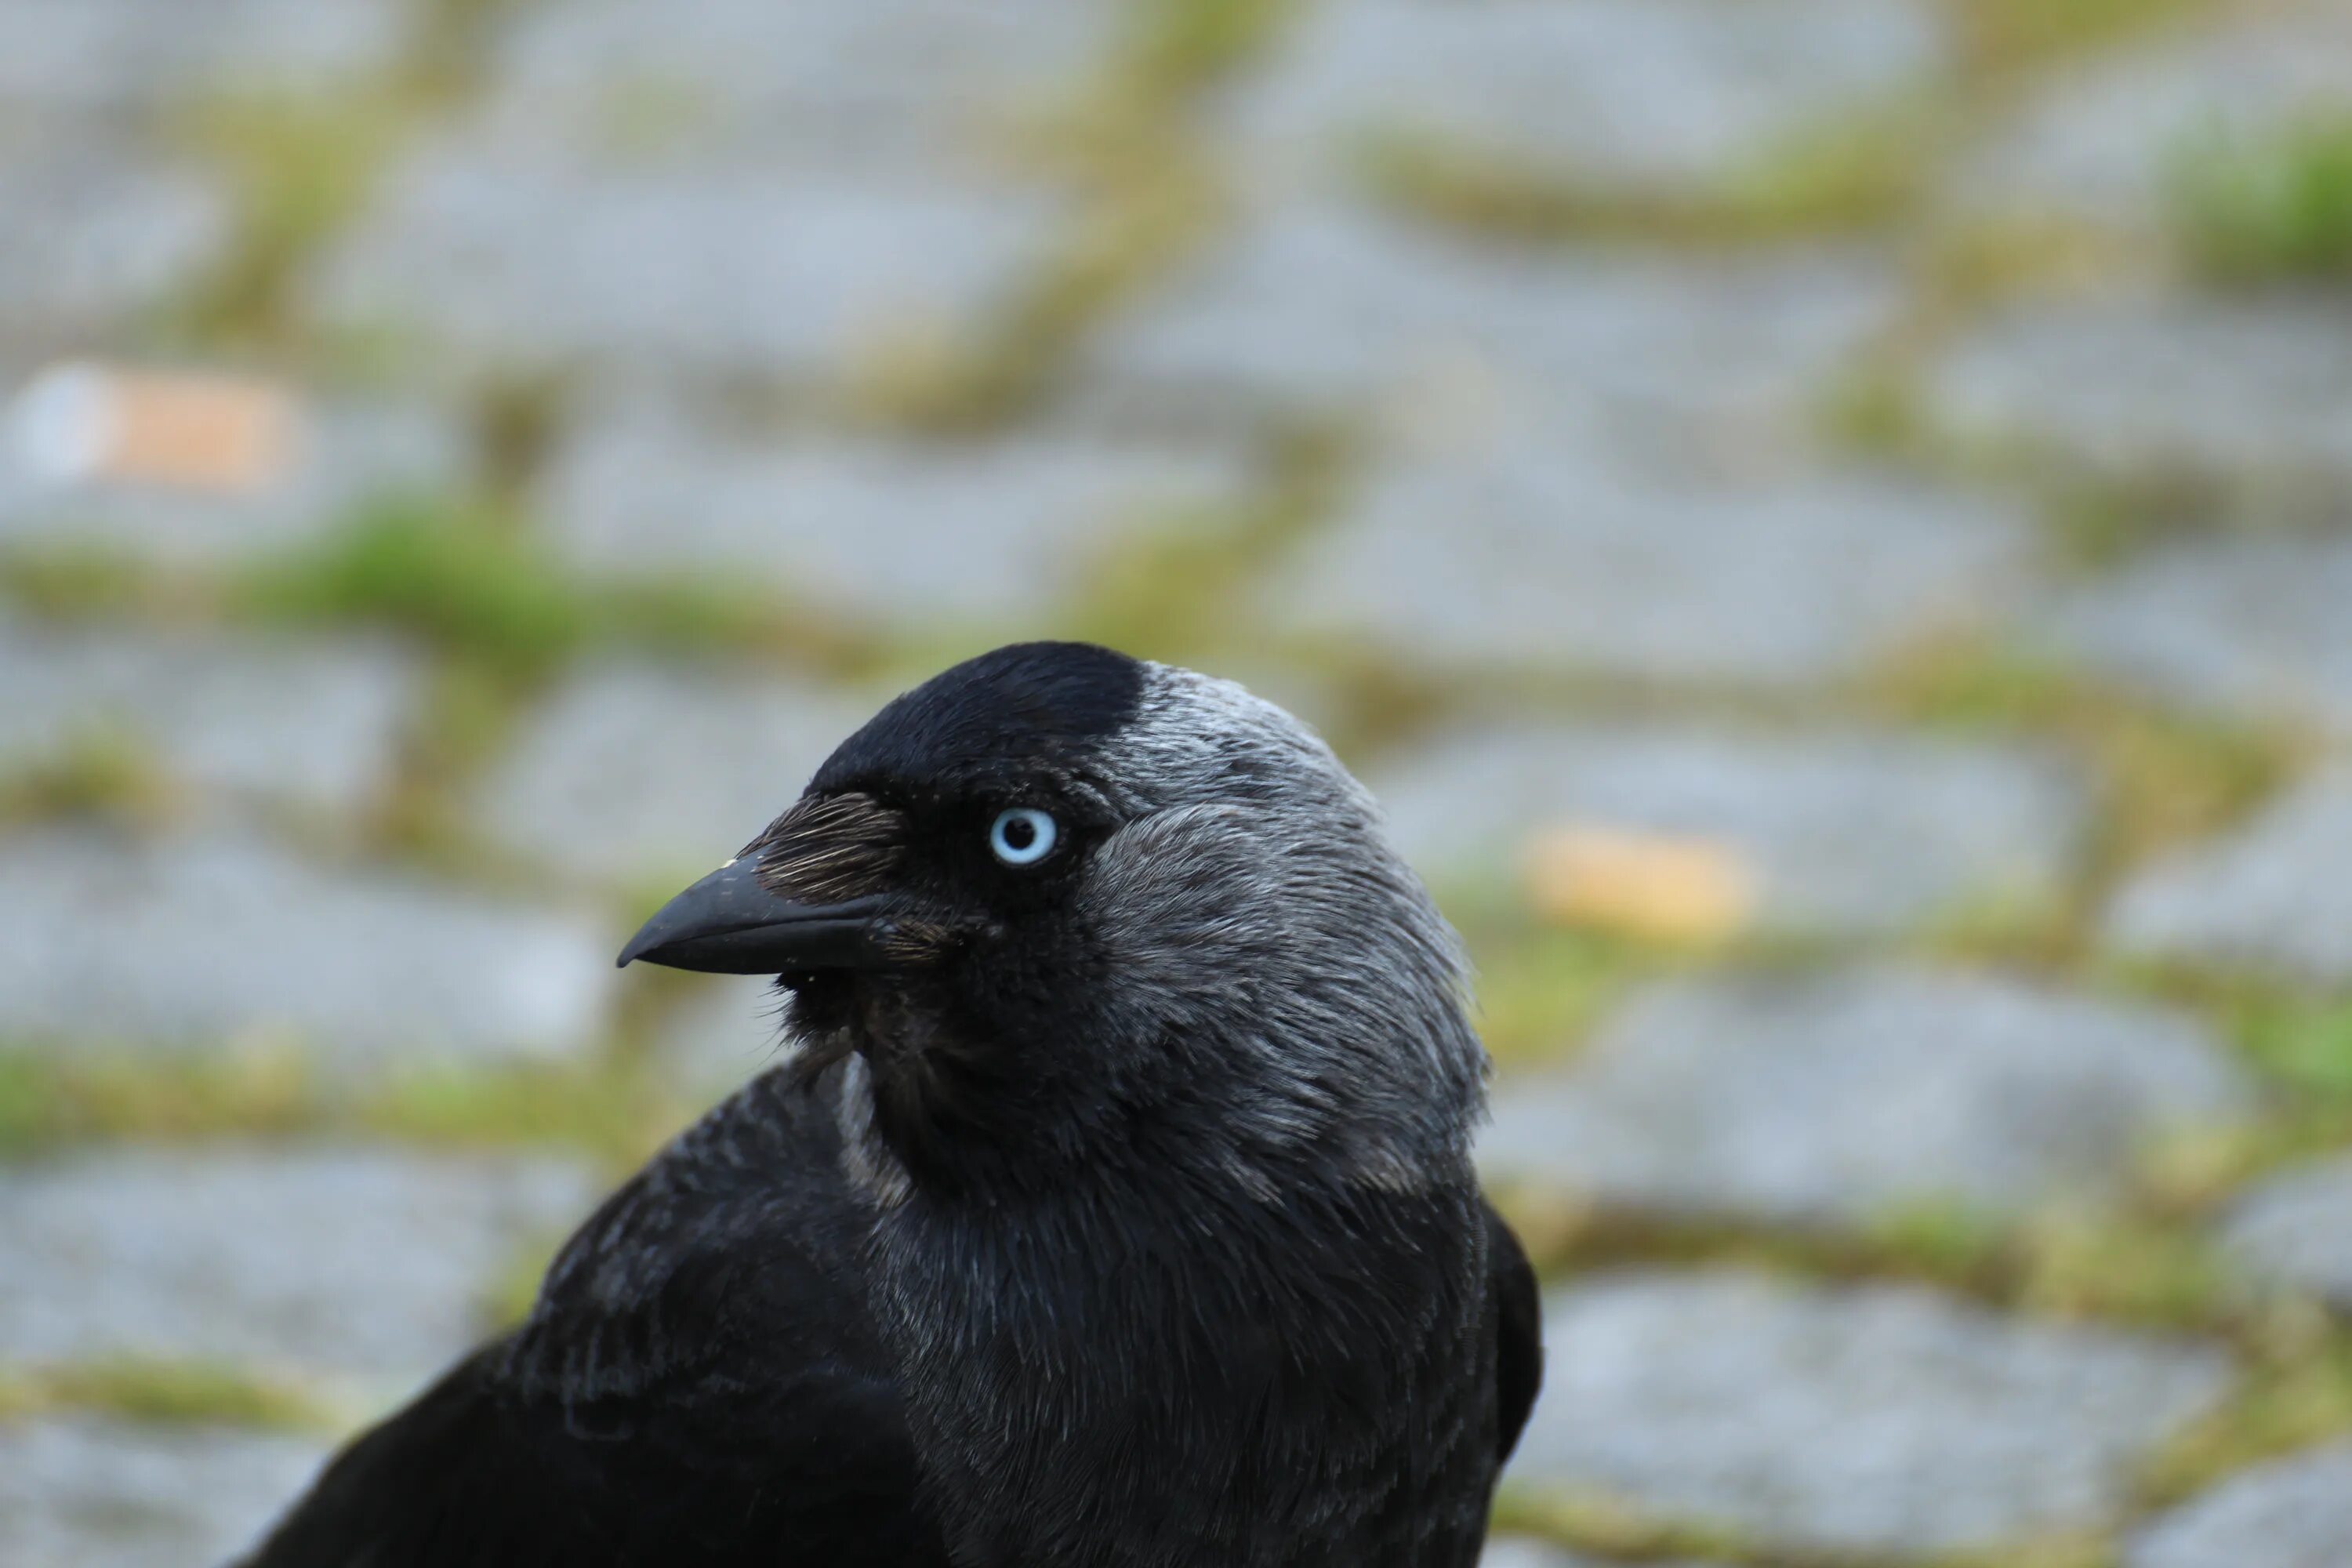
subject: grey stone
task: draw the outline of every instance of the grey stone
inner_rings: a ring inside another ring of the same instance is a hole
[[[2052,74],[2007,134],[1992,141],[1954,183],[1954,198],[1962,210],[2015,218],[2073,217],[2145,233],[2160,225],[2175,159],[2212,138],[2242,138],[2282,131],[2310,116],[2340,110],[2352,73],[2352,19],[2327,0],[2300,4],[2252,7],[2242,19],[2219,28],[2177,34],[2147,47]]]
[[[1653,426],[1666,425],[1682,439],[1748,447],[1801,435],[1832,372],[1892,316],[1901,299],[1896,275],[1882,259],[1847,252],[1809,251],[1761,259],[1523,256],[1336,207],[1279,206],[1177,273],[1160,291],[1107,325],[1087,361],[1089,401],[1197,417],[1378,409],[1420,438],[1433,425],[1492,440],[1497,428],[1569,421],[1596,427],[1612,442],[1664,439]]]
[[[781,1019],[784,1001],[769,977],[729,977],[706,983],[656,1034],[656,1047],[672,1083],[694,1104],[715,1103],[754,1077],[785,1060]]]
[[[1269,650],[1222,652],[1209,668],[1209,672],[1240,685],[1252,693],[1281,708],[1321,737],[1347,739],[1341,732],[1366,700],[1362,694],[1350,691],[1345,677],[1333,668],[1283,658]],[[1363,757],[1343,753],[1342,761],[1360,772]]]
[[[2020,1212],[2046,1200],[2098,1195],[2129,1175],[2135,1154],[2163,1133],[2242,1118],[2253,1096],[2240,1072],[2195,1019],[1955,973],[1894,970],[1838,976],[1674,982],[1643,995],[1609,1024],[1570,1069],[1503,1082],[1479,1157],[1490,1178],[1554,1184],[1624,1210],[1813,1225],[1868,1221],[1910,1206],[1957,1201],[1979,1213]]]
[[[488,783],[482,806],[485,825],[503,843],[572,878],[606,882],[669,876],[718,864],[745,844],[797,796],[820,763],[874,712],[875,702],[788,679],[648,667],[609,666],[583,670],[530,722],[513,754]]]
[[[310,1481],[327,1457],[321,1445],[302,1438],[217,1426],[144,1426],[111,1418],[57,1415],[0,1425],[0,1559],[14,1568],[180,1568],[221,1563],[250,1546]]]
[[[1765,0],[1727,7],[1701,0],[1593,0],[1569,6],[1531,0],[1455,5],[1424,0],[1365,0],[1315,8],[1242,110],[1240,132],[1250,162],[1318,156],[1326,171],[1342,170],[1368,139],[1384,134],[1432,139],[1464,152],[1606,183],[1691,185],[1726,178],[1791,137],[1918,86],[1941,64],[1940,33],[1929,6],[1857,0]]]
[[[1208,450],[1111,445],[1051,434],[986,442],[914,446],[864,439],[761,443],[700,436],[674,420],[632,418],[586,431],[557,466],[547,507],[551,538],[568,558],[589,569],[640,580],[667,574],[757,578],[825,616],[871,623],[1029,624],[1071,604],[1106,558],[1140,531],[1232,513],[1247,480],[1237,460]]]
[[[1573,1552],[1529,1537],[1496,1537],[1490,1539],[1480,1559],[1480,1568],[1612,1568],[1610,1563],[1578,1552]],[[1708,1568],[1708,1565],[1691,1561],[1650,1560],[1650,1568]]]
[[[1028,0],[976,6],[942,0],[826,0],[780,6],[760,0],[692,0],[655,9],[623,0],[522,9],[496,52],[489,133],[503,146],[551,146],[610,160],[660,155],[700,161],[737,155],[811,163],[961,163],[1058,95],[1074,94],[1110,42],[1115,10],[1088,0]]]
[[[2154,550],[2114,572],[2048,597],[2023,619],[2021,634],[2050,656],[2164,700],[2231,715],[2307,724],[2352,734],[2352,620],[2342,610],[2352,598],[2352,541],[2327,538],[2235,536],[2186,541]]]
[[[2252,822],[2220,839],[2166,856],[2132,877],[2111,903],[2105,924],[2106,940],[2126,954],[2209,966],[2238,966],[2308,983],[2332,984],[2352,979],[2352,775],[2338,768],[2323,773],[2261,813]]]
[[[314,866],[256,841],[224,835],[140,846],[57,829],[0,840],[0,1037],[196,1048],[245,1036],[286,1033],[316,1045],[332,1064],[354,1068],[448,1056],[551,1057],[573,1052],[593,1040],[613,987],[615,935],[595,919],[522,907],[385,872]]]
[[[140,160],[98,143],[58,153],[0,158],[0,210],[9,214],[9,242],[0,248],[0,346],[26,353],[57,352],[123,333],[163,305],[193,289],[227,254],[232,229],[231,204],[219,182],[183,165]]]
[[[24,106],[54,113],[134,113],[226,96],[289,91],[321,94],[347,89],[395,65],[406,44],[408,16],[402,0],[178,0],[160,6],[150,0],[0,0],[0,33],[10,46],[0,53],[0,117]]]
[[[2077,781],[2053,759],[2034,752],[1889,732],[1845,731],[1786,736],[1656,724],[1540,727],[1517,723],[1456,727],[1424,740],[1410,756],[1368,771],[1406,857],[1440,879],[1508,877],[1538,830],[1570,826],[1687,838],[1721,846],[1741,862],[1752,884],[1752,921],[1768,930],[1807,935],[1895,931],[1970,906],[2029,909],[2064,887],[2084,828],[2086,806]]]
[[[2156,1521],[2126,1551],[2124,1568],[2336,1568],[2352,1559],[2352,1447],[2341,1444],[2266,1464],[2234,1477]]]
[[[2030,563],[2027,530],[2011,509],[1985,499],[1884,476],[1826,474],[1727,483],[1638,471],[1560,443],[1538,443],[1481,461],[1403,459],[1370,478],[1351,511],[1295,554],[1261,594],[1263,613],[1299,634],[1417,649],[1417,657],[1508,668],[1557,665],[1636,679],[1786,688],[1848,676],[1922,640],[1979,624],[2011,599]]]
[[[1579,1552],[1570,1552],[1541,1541],[1524,1537],[1491,1537],[1480,1560],[1480,1568],[1612,1568],[1612,1563]],[[1708,1564],[1680,1559],[1675,1560],[1644,1560],[1651,1568],[1709,1568]]]
[[[966,336],[1026,278],[1061,210],[1058,203],[1023,189],[726,169],[599,173],[460,145],[429,149],[391,178],[378,208],[325,258],[310,287],[310,308],[330,327],[384,338],[443,374],[589,368],[796,383],[816,380],[890,347]]]
[[[1961,442],[2020,447],[2101,474],[2125,478],[2186,471],[2246,486],[2352,481],[2352,322],[2319,300],[2202,301],[2126,298],[2012,310],[1966,336],[1932,372],[1928,394],[1934,418],[1947,434]]]
[[[1480,1559],[1480,1568],[1580,1568],[1577,1559],[1544,1542],[1523,1538],[1495,1538],[1488,1542]]]
[[[2232,1381],[2227,1356],[2200,1345],[2103,1330],[2008,1321],[1911,1288],[1817,1289],[1737,1273],[1608,1276],[1552,1297],[1546,1312],[1547,1384],[1512,1470],[1520,1484],[1614,1496],[1643,1511],[1730,1530],[1757,1545],[1787,1552],[1925,1556],[2111,1524],[2123,1510],[2133,1465],[2170,1433],[2215,1405]]]
[[[0,1237],[11,1265],[0,1285],[0,1354],[20,1363],[56,1365],[131,1358],[233,1364],[287,1376],[394,1386],[435,1373],[497,1325],[484,1320],[494,1292],[529,1248],[552,1243],[587,1214],[598,1192],[591,1173],[576,1163],[520,1157],[409,1152],[384,1148],[284,1149],[232,1146],[189,1152],[114,1150],[0,1169]]]
[[[2352,1158],[2337,1158],[2288,1170],[2259,1185],[2237,1203],[2227,1218],[2222,1239],[2231,1255],[2247,1269],[2270,1283],[2315,1294],[2337,1305],[2352,1309]]]
[[[173,637],[44,626],[0,618],[0,775],[57,764],[82,743],[126,743],[157,761],[168,775],[203,789],[317,810],[355,813],[371,804],[388,784],[399,734],[419,683],[413,659],[383,645],[276,641],[214,635]]]
[[[285,466],[251,489],[213,492],[59,474],[38,455],[41,390],[37,385],[18,402],[8,428],[0,429],[0,545],[111,552],[165,565],[232,563],[320,539],[375,501],[445,491],[464,479],[471,467],[466,439],[446,415],[420,405],[327,401],[301,412]]]

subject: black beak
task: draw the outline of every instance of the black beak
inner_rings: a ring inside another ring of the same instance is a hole
[[[823,969],[872,967],[882,962],[876,940],[882,898],[870,897],[832,905],[799,904],[777,898],[759,884],[757,858],[739,858],[692,885],[659,910],[623,948],[617,962],[623,967],[638,959],[675,968],[714,973],[768,974]]]

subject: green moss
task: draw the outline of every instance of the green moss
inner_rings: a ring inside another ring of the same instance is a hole
[[[880,650],[819,612],[785,605],[756,586],[685,576],[647,576],[622,584],[590,580],[572,571],[499,510],[470,501],[416,498],[384,500],[314,543],[237,574],[221,592],[229,614],[305,626],[373,624],[408,633],[467,663],[475,680],[535,683],[594,644],[632,645],[681,657],[772,653],[838,671],[871,666]]]
[[[2234,1034],[2248,1055],[2272,1079],[2302,1103],[2322,1102],[2338,1110],[2352,1110],[2352,1002],[2330,996],[2274,995],[2250,999],[2237,1006]]]
[[[2235,1471],[2352,1434],[2352,1334],[2315,1310],[2288,1308],[2274,1312],[2247,1343],[2243,1377],[2225,1404],[2166,1441],[2144,1467],[2139,1489],[2146,1506],[2168,1506],[2208,1489]]]
[[[136,614],[147,618],[167,615],[174,606],[164,600],[168,585],[146,566],[116,550],[77,546],[32,548],[20,546],[0,552],[0,594],[11,603],[36,615],[62,620]],[[183,583],[178,607],[182,612],[209,607]]]
[[[1250,520],[1224,511],[1167,515],[1155,525],[1135,530],[1120,549],[1098,564],[1077,597],[1080,606],[1068,628],[1074,637],[1118,647],[1136,655],[1181,664],[1210,661],[1213,650],[1224,646],[1248,587],[1250,574],[1243,559]]]
[[[2028,727],[2062,720],[2080,703],[2080,693],[2069,671],[1980,641],[1958,641],[1924,650],[1882,672],[1866,700],[1894,719],[1969,730]]]
[[[2262,1120],[2232,1129],[2219,1129],[2161,1147],[2147,1173],[2151,1193],[2177,1192],[2179,1207],[2210,1212],[2237,1190],[2273,1170],[2352,1147],[2352,1083],[2347,1083],[2346,999],[2255,976],[2159,963],[2108,960],[2092,972],[2089,979],[2104,988],[2208,1018],[2271,1089]]]
[[[1533,927],[1499,941],[1490,937],[1475,942],[1476,1023],[1491,1055],[1505,1067],[1554,1061],[1574,1052],[1596,1023],[1639,984],[1663,971],[1667,960],[1630,942],[1590,932]]]
[[[1291,0],[1146,0],[1129,10],[1126,36],[1103,69],[1040,117],[1025,142],[1030,155],[1078,195],[1077,215],[985,329],[969,341],[913,339],[887,346],[857,377],[856,405],[868,418],[939,434],[998,428],[1034,408],[1055,386],[1092,328],[1202,242],[1224,215],[1221,181],[1197,142],[1194,116],[1204,97],[1263,49],[1294,8]]]
[[[1934,963],[2000,969],[2018,978],[2042,977],[2061,981],[2074,973],[2091,951],[2096,939],[2096,904],[2079,888],[2069,887],[2040,901],[1990,902],[1969,906],[1942,916],[1896,943],[1892,951]]]
[[[1892,1560],[1882,1553],[1778,1546],[1750,1538],[1727,1526],[1672,1518],[1625,1499],[1593,1489],[1553,1489],[1507,1479],[1497,1494],[1493,1518],[1494,1532],[1536,1536],[1573,1551],[1627,1563],[1713,1562],[1743,1568],[1885,1568]],[[2113,1568],[2117,1557],[2113,1542],[2093,1531],[2037,1537],[1979,1551],[1903,1557],[1912,1568]]]
[[[2212,1248],[2204,1211],[2171,1207],[2172,1194],[2136,1188],[2100,1206],[2060,1207],[2018,1219],[1953,1203],[1908,1204],[1846,1227],[1795,1226],[1727,1217],[1643,1214],[1603,1207],[1576,1194],[1537,1184],[1509,1184],[1491,1194],[1544,1276],[1559,1278],[1618,1268],[1740,1268],[1821,1284],[1909,1283],[1972,1300],[1991,1310],[2065,1321],[2098,1321],[2153,1331],[2241,1338],[2250,1331],[2249,1296]]]
[[[230,592],[234,608],[263,618],[307,624],[374,623],[410,631],[505,669],[528,674],[544,671],[572,656],[591,635],[593,609],[584,593],[514,528],[477,510],[415,500],[383,501],[312,546],[247,572]]]
[[[515,375],[498,379],[473,396],[470,423],[489,489],[504,502],[520,510],[533,480],[541,472],[563,429],[571,400],[569,385],[561,376]]]
[[[339,631],[363,625],[404,634],[435,657],[425,697],[403,733],[392,789],[367,828],[371,848],[401,853],[482,884],[514,884],[529,872],[473,834],[467,793],[522,713],[563,668],[595,647],[623,647],[668,658],[755,665],[771,659],[847,678],[872,673],[889,657],[887,645],[820,612],[784,604],[754,583],[691,576],[592,579],[570,570],[497,505],[469,500],[418,498],[380,500],[344,525],[282,553],[216,573],[167,572],[124,556],[91,552],[20,552],[0,563],[0,591],[51,617],[96,622],[237,621]],[[42,765],[0,780],[0,817],[93,809],[150,821],[173,805],[159,773],[136,748],[110,736],[90,736]]]
[[[1930,107],[1912,105],[1802,129],[1714,180],[1689,189],[1618,184],[1573,170],[1419,136],[1378,138],[1365,149],[1361,173],[1376,193],[1398,206],[1474,230],[1537,242],[1606,239],[1699,246],[1738,245],[1864,230],[1887,226],[1911,209],[1932,176],[1937,160],[1938,116]]]
[[[2084,574],[2110,570],[2161,542],[2211,531],[2214,521],[2248,498],[2245,486],[2230,486],[2219,475],[2185,464],[2145,468],[2129,475],[2099,475],[2071,468],[2063,457],[2022,453],[2025,463],[2042,479],[2042,522],[2055,545],[2053,565]]]
[[[89,816],[151,828],[179,814],[185,802],[152,750],[134,736],[100,725],[80,728],[58,747],[26,765],[0,772],[0,824],[64,816]]]
[[[489,57],[497,27],[509,17],[525,9],[531,0],[421,0],[411,8],[412,25],[403,84],[410,98],[427,107],[449,105],[478,87],[482,69]]]
[[[1291,654],[1291,662],[1306,679],[1318,683],[1329,706],[1320,731],[1337,753],[1354,763],[1402,746],[1414,736],[1428,733],[1461,705],[1457,678],[1449,672],[1381,658],[1364,658],[1344,651],[1307,648]]]
[[[1540,1276],[1564,1279],[1609,1270],[1734,1268],[1807,1281],[1945,1278],[1927,1275],[1868,1237],[1824,1231],[1794,1231],[1703,1216],[1642,1214],[1603,1206],[1586,1195],[1538,1183],[1490,1184],[1487,1194],[1516,1233]],[[1988,1293],[1972,1283],[1973,1293]]]
[[[230,1046],[170,1057],[90,1045],[0,1047],[0,1158],[92,1142],[192,1142],[220,1138],[309,1134],[376,1138],[447,1147],[572,1149],[623,1171],[634,1167],[689,1121],[695,1110],[660,1082],[647,1063],[616,1058],[576,1063],[394,1064],[369,1079],[331,1075],[308,1053],[289,1043]]]
[[[1911,1205],[1881,1216],[1865,1227],[1859,1248],[1835,1259],[1839,1271],[1911,1278],[1977,1298],[2000,1309],[2048,1318],[2109,1321],[2154,1331],[2207,1334],[2243,1344],[2263,1329],[2253,1297],[2214,1244],[2213,1215],[2240,1187],[2252,1163],[2281,1136],[2274,1126],[2257,1123],[2167,1139],[2143,1151],[2118,1192],[2103,1203],[2057,1205],[2011,1221],[1954,1205]]]
[[[1996,1292],[2010,1237],[2002,1223],[1962,1203],[1944,1202],[1906,1204],[1868,1222],[1863,1230],[1866,1246],[1884,1258],[1884,1266],[1946,1284],[1966,1280],[1979,1294]]]
[[[1129,35],[1117,75],[1134,91],[1159,98],[1166,112],[1188,108],[1195,98],[1260,57],[1298,8],[1296,0],[1148,0],[1133,11]]]
[[[691,1120],[691,1109],[642,1068],[624,1062],[579,1066],[521,1064],[491,1068],[434,1067],[399,1073],[340,1111],[336,1121],[348,1130],[426,1144],[462,1147],[540,1147],[573,1149],[589,1154],[616,1172],[633,1169]]]
[[[2148,268],[2147,247],[2078,215],[2028,211],[1968,214],[1929,228],[1907,255],[1913,322],[1931,340],[1977,319],[2003,302],[2021,298],[2062,297],[2114,287],[2117,279],[2143,275]]]
[[[518,1246],[479,1298],[478,1320],[485,1332],[499,1332],[522,1321],[529,1315],[547,1271],[570,1233],[557,1230],[538,1236]]]
[[[1298,0],[1141,0],[1122,9],[1119,37],[1098,71],[1078,83],[1040,121],[1037,150],[1055,168],[1081,174],[1097,187],[1136,183],[1185,140],[1192,118],[1205,97],[1263,55],[1298,10]]]
[[[2017,1308],[2047,1316],[2112,1321],[2160,1329],[2215,1329],[2228,1326],[2234,1300],[2229,1272],[2202,1232],[2159,1222],[2130,1210],[2057,1212],[2029,1223],[2013,1240],[2009,1256],[2008,1300]]]
[[[307,1056],[288,1045],[254,1045],[184,1056],[166,1056],[78,1044],[37,1047],[0,1046],[0,1154],[16,1155],[92,1139],[182,1140],[229,1133],[271,1133],[295,1131],[315,1123],[325,1107],[324,1089]]]
[[[376,172],[404,130],[404,110],[389,91],[376,89],[324,99],[310,96],[244,99],[210,107],[195,118],[191,139],[228,171],[240,210],[236,241],[224,265],[202,286],[188,310],[185,331],[205,343],[273,349],[286,347],[295,333],[292,289],[320,243],[346,225],[364,203]]]
[[[1996,1548],[1941,1554],[1927,1560],[1925,1568],[2117,1568],[2121,1555],[2116,1542],[2101,1534],[2086,1531],[2043,1537],[2005,1544]]]
[[[2214,8],[2219,0],[1943,0],[1943,8],[1965,68],[1977,77],[2000,76],[2062,63]]]
[[[704,575],[642,576],[625,583],[599,584],[590,590],[591,620],[599,637],[682,658],[764,657],[786,660],[801,668],[851,678],[873,673],[889,661],[892,649],[878,637],[811,604],[784,604],[760,584]]]
[[[2313,456],[2246,467],[2179,444],[2120,455],[2098,453],[2056,431],[2023,425],[1975,426],[1940,422],[1907,386],[1886,387],[1864,378],[1841,390],[1822,408],[1825,432],[1864,455],[1887,458],[1997,493],[2032,510],[2042,566],[2059,579],[2085,578],[2116,568],[2167,544],[2251,530],[2323,531],[2336,526],[2346,491],[2340,477]],[[1911,357],[1945,336],[1956,321],[1996,308],[1997,295],[2009,288],[2031,299],[2053,290],[2014,279],[1987,286],[1989,297],[1915,303],[1911,322],[1894,337],[1899,351],[1884,358]],[[2090,268],[2110,292],[2121,262]]]
[[[389,158],[426,114],[446,110],[477,84],[494,26],[516,0],[423,0],[409,11],[411,26],[403,57],[383,77],[323,94],[291,82],[283,90],[237,96],[205,104],[181,128],[184,140],[226,170],[237,200],[238,227],[227,259],[186,304],[176,324],[181,333],[211,349],[225,345],[273,357],[305,346],[294,291],[320,245],[346,228],[364,205]]]
[[[1492,1522],[1495,1532],[1535,1536],[1575,1551],[1598,1553],[1626,1562],[1654,1562],[1666,1559],[1701,1557],[1722,1562],[1758,1564],[1770,1563],[1729,1529],[1671,1521],[1627,1501],[1592,1489],[1544,1488],[1507,1479],[1497,1493]]]
[[[1840,378],[1822,400],[1817,414],[1823,433],[1844,448],[1863,457],[1907,457],[1924,450],[1929,443],[1929,418],[1917,380],[1890,364],[1875,364]]]
[[[885,424],[933,434],[954,435],[997,429],[1033,409],[1055,385],[1094,325],[1193,248],[1211,231],[1216,210],[1215,192],[1197,165],[1176,147],[1161,147],[1145,165],[1097,189],[986,326],[971,339],[914,338],[889,345],[860,370],[854,395],[858,413]]]
[[[2339,113],[2300,121],[2281,130],[2259,135],[2206,134],[2184,144],[2172,158],[2167,187],[2174,230],[2185,255],[2207,277],[2233,283],[2298,279],[2352,279],[2352,116]]]
[[[1920,650],[1877,673],[1856,696],[1863,710],[1890,724],[1923,726],[2033,746],[2070,765],[2091,795],[2087,841],[2072,873],[2050,899],[1953,910],[1911,945],[1938,957],[2060,975],[2079,975],[2098,958],[2098,921],[2112,885],[2154,857],[2210,837],[2254,810],[2298,765],[2304,747],[2292,736],[2250,729],[2226,718],[2175,712],[1995,643],[1958,642]]]
[[[1142,657],[1213,665],[1222,650],[1253,650],[1261,640],[1252,588],[1282,552],[1328,517],[1354,461],[1353,445],[1343,433],[1325,428],[1302,428],[1276,434],[1259,455],[1247,493],[1215,510],[1164,517],[1156,526],[1140,529],[1096,567],[1076,595],[1079,609],[1066,629],[1071,636],[1117,646]]]
[[[334,1432],[341,1425],[334,1413],[304,1389],[248,1371],[208,1363],[143,1359],[117,1359],[9,1373],[0,1371],[0,1418],[19,1417],[62,1410],[94,1411],[155,1424],[222,1424],[305,1432]]]
[[[2295,736],[2243,726],[2226,718],[2169,711],[2095,681],[1989,643],[1967,641],[1927,648],[1877,674],[1859,698],[1863,706],[1893,721],[2007,735],[2037,735],[2072,757],[2094,786],[2099,806],[2085,889],[2095,892],[2124,869],[2168,849],[2207,837],[2242,817],[2293,775],[2307,747]]]
[[[530,880],[530,868],[478,836],[470,793],[485,768],[501,751],[517,719],[538,691],[538,682],[463,653],[445,653],[435,661],[424,691],[401,734],[391,784],[369,825],[368,843],[379,852],[393,853],[478,887],[520,887]]]

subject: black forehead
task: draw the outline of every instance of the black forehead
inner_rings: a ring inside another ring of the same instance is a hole
[[[1130,722],[1141,701],[1146,667],[1127,655],[1087,643],[1037,642],[1003,647],[957,665],[891,701],[835,752],[810,783],[813,794],[878,787],[901,791],[961,791],[1083,768],[1102,740]]]

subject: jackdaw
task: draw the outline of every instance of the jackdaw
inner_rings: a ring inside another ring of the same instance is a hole
[[[602,1205],[554,1260],[529,1318],[343,1451],[250,1561],[258,1568],[486,1568],[835,1564],[1037,1568],[1465,1568],[1478,1558],[1496,1477],[1528,1414],[1541,1373],[1535,1281],[1520,1248],[1477,1189],[1469,1153],[1486,1078],[1455,940],[1385,836],[1373,801],[1307,728],[1233,684],[1089,646],[1029,643],[972,658],[892,701],[829,758],[801,797],[737,857],[658,911],[620,955],[688,969],[777,975],[795,1054],[690,1128]]]

